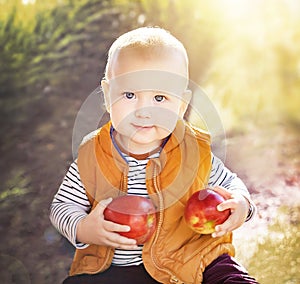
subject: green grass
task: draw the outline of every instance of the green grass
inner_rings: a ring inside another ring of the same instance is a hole
[[[26,194],[29,190],[28,186],[29,182],[30,182],[28,177],[26,176],[22,170],[16,170],[12,173],[12,177],[6,182],[4,190],[0,192],[0,202],[4,201],[9,198],[15,196],[20,196]]]
[[[250,274],[255,275],[259,282],[263,284],[296,284],[300,283],[300,207],[289,208],[283,207],[279,212],[277,220],[273,225],[269,227],[268,234],[264,239],[259,242],[256,253],[254,254],[249,263],[249,270]]]

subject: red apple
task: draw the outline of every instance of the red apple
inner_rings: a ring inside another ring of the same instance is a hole
[[[123,225],[127,225],[131,228],[129,232],[119,232],[120,235],[137,240],[137,244],[144,244],[151,237],[155,230],[156,226],[156,217],[155,208],[151,200],[144,197],[132,195],[124,195],[126,196],[121,196],[114,199],[108,205],[104,211],[104,215],[105,219]]]
[[[203,234],[212,234],[215,230],[215,226],[221,224],[228,218],[230,214],[230,210],[220,211],[217,210],[216,206],[226,200],[221,195],[214,191],[209,189],[204,189],[194,193],[189,199],[186,205],[184,215],[187,223],[191,229],[198,233]]]

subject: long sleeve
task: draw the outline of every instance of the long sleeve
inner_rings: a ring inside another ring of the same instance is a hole
[[[60,233],[68,239],[75,247],[79,248],[83,248],[89,245],[76,242],[76,229],[79,221],[87,215],[91,208],[91,205],[88,199],[84,188],[81,181],[76,161],[72,163],[53,200],[50,209],[50,219],[52,223]]]
[[[231,172],[228,168],[226,168],[222,161],[218,158],[216,156],[212,155],[212,167],[208,184],[209,187],[221,186],[225,188],[230,191],[237,191],[243,195],[248,200],[250,204],[250,208],[246,221],[250,220],[254,215],[256,211],[256,207],[252,201],[250,195],[246,186],[243,182],[236,174]]]

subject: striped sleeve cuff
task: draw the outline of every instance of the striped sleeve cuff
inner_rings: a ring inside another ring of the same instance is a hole
[[[252,201],[248,199],[250,205],[249,208],[248,214],[246,218],[245,222],[247,222],[253,218],[255,216],[257,209],[255,205]]]

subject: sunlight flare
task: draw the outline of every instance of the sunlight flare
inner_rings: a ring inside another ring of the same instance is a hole
[[[35,4],[36,0],[22,0],[22,4],[25,5]]]

